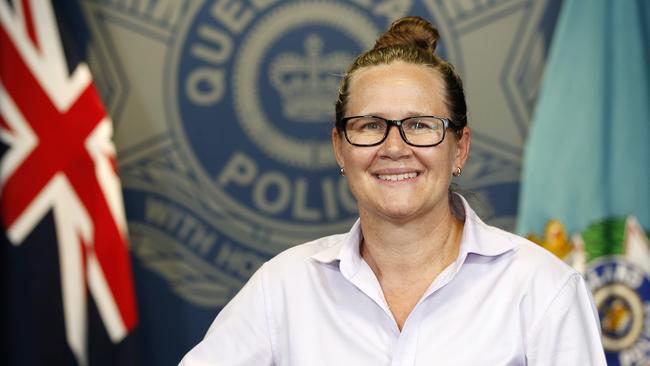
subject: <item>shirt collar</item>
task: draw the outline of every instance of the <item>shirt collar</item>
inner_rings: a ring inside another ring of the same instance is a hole
[[[332,264],[338,262],[340,270],[346,277],[351,278],[359,269],[363,261],[359,248],[361,242],[362,236],[360,224],[360,219],[357,219],[350,231],[338,237],[337,242],[318,252],[311,257],[317,261],[326,264]]]
[[[342,235],[335,236],[335,238],[339,240],[331,245],[313,255],[312,258],[322,263],[329,263],[345,258],[343,257],[349,258],[350,254],[356,251],[358,256],[358,250],[361,239],[360,219],[357,219],[356,221],[348,232]]]
[[[473,209],[469,205],[465,198],[458,193],[454,193],[452,200],[452,209],[460,219],[464,219],[464,223],[463,233],[461,241],[459,257],[462,257],[469,253],[485,256],[497,256],[514,249],[516,245],[512,240],[510,235],[504,235],[504,231],[495,227],[487,225],[481,220]]]
[[[483,222],[469,205],[465,198],[458,193],[454,193],[452,199],[452,210],[459,218],[465,222],[459,252],[458,260],[464,261],[465,256],[470,253],[485,256],[498,256],[515,248],[515,244],[508,235],[504,235],[502,230],[488,225]],[[330,263],[339,262],[340,270],[347,276],[353,276],[359,268],[363,260],[360,255],[359,247],[362,237],[359,218],[349,231],[338,238],[337,242],[313,255],[312,258],[322,263]]]

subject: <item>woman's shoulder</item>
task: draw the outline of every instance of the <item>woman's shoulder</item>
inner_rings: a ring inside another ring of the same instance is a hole
[[[523,263],[537,267],[546,268],[563,273],[575,273],[577,272],[565,262],[547,249],[521,236],[510,232],[495,228],[496,230],[500,230],[509,241],[513,243],[517,253],[517,258]]]
[[[265,266],[276,275],[282,273],[286,274],[302,270],[316,262],[318,258],[326,255],[334,258],[350,233],[343,234],[335,234],[323,237],[287,248],[270,259]]]
[[[484,246],[495,246],[503,248],[505,259],[508,263],[509,269],[521,280],[540,284],[544,283],[552,287],[556,286],[560,286],[570,278],[581,275],[575,269],[546,249],[535,243],[521,236],[487,224],[479,221],[478,225],[483,234],[481,238],[485,240]]]
[[[577,273],[576,271],[549,251],[537,244],[521,236],[484,222],[472,208],[464,197],[458,194],[454,198],[454,207],[465,220],[464,236],[470,251],[487,256],[497,256],[504,253],[513,267],[525,274],[536,274],[541,272],[548,276],[555,276],[566,277]]]
[[[513,269],[519,278],[520,283],[532,299],[538,298],[539,302],[545,303],[553,298],[558,294],[566,290],[567,286],[584,286],[584,281],[581,274],[567,263],[548,250],[537,244],[527,239],[512,233],[505,234],[515,245],[512,264]]]

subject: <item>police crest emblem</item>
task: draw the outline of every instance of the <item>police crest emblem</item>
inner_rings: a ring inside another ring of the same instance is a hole
[[[165,280],[172,292],[189,303],[208,309],[223,306],[260,264],[286,247],[332,233],[346,231],[356,216],[356,205],[343,178],[339,176],[330,145],[330,132],[333,125],[335,96],[340,78],[353,56],[372,46],[377,34],[395,19],[408,14],[419,14],[432,20],[442,34],[439,53],[456,65],[473,92],[468,97],[477,116],[494,104],[471,100],[473,93],[484,94],[480,85],[491,85],[489,94],[514,110],[494,119],[505,125],[497,129],[472,120],[475,135],[472,159],[460,180],[462,186],[499,205],[490,208],[487,219],[493,224],[510,227],[517,205],[511,198],[518,187],[519,138],[497,131],[522,131],[512,126],[525,124],[526,102],[520,98],[533,98],[540,62],[530,55],[543,56],[544,35],[539,26],[547,16],[546,2],[540,2],[531,7],[516,6],[512,1],[495,1],[489,6],[445,0],[414,2],[409,0],[289,1],[265,0],[199,0],[184,2],[122,2],[90,4],[93,14],[104,14],[98,21],[113,24],[115,31],[131,35],[130,61],[157,57],[161,61],[135,70],[141,62],[124,63],[129,70],[120,70],[120,61],[103,68],[110,74],[104,81],[114,118],[142,121],[131,126],[119,125],[116,130],[122,176],[133,248],[139,263]],[[485,40],[503,36],[495,26],[523,16],[530,20],[511,32],[493,53],[510,57],[507,61],[473,56],[469,50],[482,54],[479,47]],[[130,90],[124,75],[146,79],[142,85],[155,85],[157,90]],[[473,79],[474,61],[480,59],[484,77],[502,77],[506,83]],[[122,50],[108,46],[99,61],[109,59]],[[154,105],[137,104],[140,94],[160,101]],[[518,67],[502,69],[504,62]],[[101,34],[103,25],[94,26]]]
[[[373,4],[360,5],[333,1],[299,2],[255,1],[243,7],[229,1],[207,1],[195,8],[170,50],[166,93],[168,122],[179,146],[178,156],[203,193],[202,210],[221,239],[202,255],[219,272],[232,276],[239,283],[244,282],[263,260],[288,247],[324,235],[347,230],[356,216],[356,206],[343,177],[339,176],[331,147],[330,135],[334,117],[333,105],[341,75],[354,56],[372,45],[380,29],[390,22],[390,18],[402,15],[399,7],[382,11]],[[234,268],[233,261],[238,255],[256,260],[239,262],[245,269]]]

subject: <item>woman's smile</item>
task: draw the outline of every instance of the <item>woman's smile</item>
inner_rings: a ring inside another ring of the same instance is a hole
[[[412,181],[418,176],[418,172],[405,172],[407,173],[389,174],[376,174],[377,178],[383,181],[394,182],[404,182],[404,181],[408,182]]]

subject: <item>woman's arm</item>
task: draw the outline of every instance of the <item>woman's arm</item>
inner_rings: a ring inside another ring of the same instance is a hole
[[[531,331],[527,347],[526,357],[529,365],[579,365],[606,366],[606,361],[600,335],[599,319],[588,289],[582,277],[576,273],[570,277],[550,302],[543,315]]]
[[[179,366],[225,365],[232,366],[257,365],[264,366],[273,364],[272,350],[267,313],[267,303],[264,290],[263,275],[264,265],[250,279],[235,297],[226,305],[213,322],[203,340],[184,356]]]

